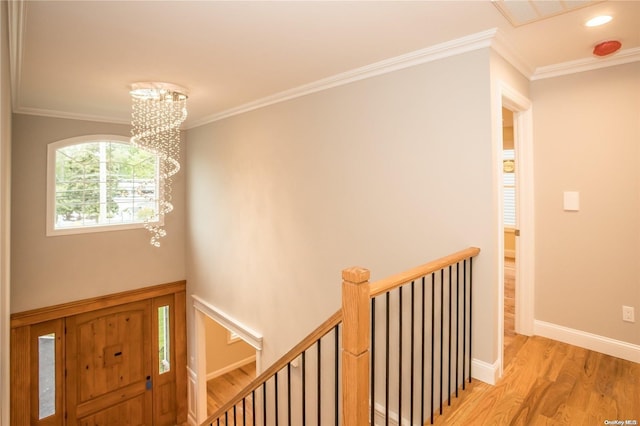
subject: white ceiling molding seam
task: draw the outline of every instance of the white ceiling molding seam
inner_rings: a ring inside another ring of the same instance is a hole
[[[130,120],[118,119],[111,117],[86,114],[66,112],[64,111],[35,108],[25,107],[18,107],[13,110],[14,113],[21,114],[56,118],[77,120],[86,121],[100,122],[114,124],[131,124]]]
[[[640,61],[640,47],[617,51],[619,52],[607,58],[598,58],[592,57],[537,68],[530,79],[532,81],[572,74],[608,67]]]
[[[323,79],[274,94],[204,118],[191,123],[188,127],[189,129],[197,127],[278,103],[347,84],[399,70],[484,48],[490,47],[497,32],[497,27],[484,31],[438,44],[402,55],[377,62]]]
[[[8,23],[9,53],[11,84],[12,88],[12,110],[16,111],[19,97],[22,63],[23,43],[25,31],[26,13],[26,8],[24,0],[7,1]]]
[[[193,304],[194,308],[216,321],[224,327],[238,335],[246,342],[260,352],[263,347],[263,337],[255,331],[232,317],[218,308],[212,305],[199,296],[192,294]]]
[[[497,31],[495,36],[492,41],[491,48],[529,80],[533,74],[533,68],[528,64],[518,55],[516,50],[508,40],[502,31]]]

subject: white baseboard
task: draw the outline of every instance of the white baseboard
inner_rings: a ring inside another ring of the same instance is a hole
[[[256,354],[249,357],[231,364],[215,371],[208,373],[206,377],[207,381],[215,378],[225,374],[234,370],[241,367],[256,361]]]
[[[481,381],[490,385],[494,385],[498,382],[499,368],[499,364],[497,360],[492,364],[476,359],[472,359],[472,378]]]
[[[534,334],[580,347],[609,355],[634,362],[640,363],[640,345],[636,345],[629,343],[558,325],[542,321],[534,320]]]
[[[197,415],[197,397],[196,399],[197,391],[197,377],[195,372],[187,365],[188,387],[188,423],[191,425],[197,425],[196,417]]]

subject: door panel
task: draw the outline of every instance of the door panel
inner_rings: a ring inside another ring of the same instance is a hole
[[[154,383],[154,426],[170,426],[175,424],[177,412],[176,401],[176,354],[174,346],[171,342],[175,342],[175,318],[174,299],[173,295],[154,298],[152,313],[153,329],[154,365],[153,379]]]
[[[140,425],[149,424],[145,422],[145,408],[147,403],[144,393],[121,403],[100,411],[99,413],[89,416],[83,418],[79,423],[82,426],[123,425]]]
[[[141,301],[78,315],[67,318],[67,407],[69,424],[118,424],[152,425],[152,403],[151,380],[152,374],[151,337],[151,301]]]

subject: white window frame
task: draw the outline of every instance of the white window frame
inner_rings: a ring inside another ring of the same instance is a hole
[[[120,143],[131,144],[130,138],[125,136],[118,135],[114,135],[96,134],[98,135],[88,135],[70,138],[54,142],[48,144],[47,151],[47,187],[46,236],[54,236],[80,234],[110,231],[115,231],[145,228],[145,222],[128,223],[88,225],[70,228],[55,229],[56,213],[56,154],[57,150],[69,146],[86,143],[99,142],[107,142],[111,141]],[[159,219],[148,223],[154,225],[164,226],[164,219],[163,215],[159,215]],[[162,196],[162,187],[159,177],[155,177],[157,186],[156,193]],[[159,165],[155,168],[159,171]]]

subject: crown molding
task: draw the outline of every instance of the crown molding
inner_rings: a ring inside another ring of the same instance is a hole
[[[608,58],[598,58],[592,57],[537,68],[530,79],[532,81],[555,77],[598,69],[612,66],[621,65],[633,62],[640,61],[640,48],[633,48],[622,50]]]
[[[26,4],[24,0],[7,1],[8,23],[9,55],[11,83],[12,105],[13,110],[16,110],[19,97],[21,78],[22,59],[23,47],[23,41],[25,32],[26,12]]]
[[[57,118],[78,120],[100,122],[114,124],[124,124],[131,125],[130,121],[110,116],[104,116],[67,112],[63,111],[34,108],[24,107],[19,107],[14,109],[13,113],[20,114]]]
[[[281,102],[362,80],[422,64],[491,46],[492,40],[497,32],[497,27],[488,30],[442,43],[426,48],[388,59],[338,74],[333,76],[277,93],[203,118],[190,123],[188,128],[194,128]]]
[[[491,48],[523,75],[529,80],[533,74],[533,68],[527,63],[516,53],[517,51],[508,40],[502,31],[497,30],[495,36],[491,41]]]

